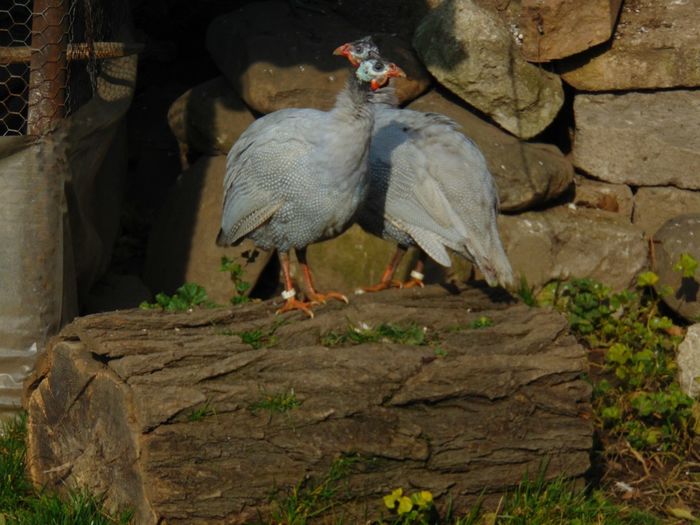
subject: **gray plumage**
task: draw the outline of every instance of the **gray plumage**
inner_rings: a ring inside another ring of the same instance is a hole
[[[217,243],[226,245],[233,244],[248,236],[262,249],[276,248],[283,252],[338,235],[349,226],[359,204],[365,197],[368,185],[367,160],[369,141],[373,124],[373,112],[368,103],[369,91],[367,84],[358,82],[353,75],[348,85],[338,96],[335,107],[329,112],[307,109],[290,109],[277,111],[258,119],[244,132],[228,154],[225,180],[222,226]]]
[[[497,228],[498,197],[496,188],[483,156],[475,144],[458,131],[459,125],[442,115],[395,108],[395,98],[391,87],[375,92],[375,120],[369,156],[370,186],[367,199],[358,213],[358,222],[367,231],[405,247],[417,245],[439,264],[446,266],[451,264],[446,248],[450,248],[476,264],[491,285],[513,286],[514,280],[512,269],[502,245]]]

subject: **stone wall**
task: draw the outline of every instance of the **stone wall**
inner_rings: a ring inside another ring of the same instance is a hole
[[[622,0],[512,0],[505,5],[494,0],[413,0],[409,2],[381,1],[364,3],[360,14],[337,0],[319,1],[311,5],[272,0],[251,3],[211,21],[206,38],[208,50],[222,76],[188,90],[170,107],[169,124],[187,157],[224,155],[255,116],[286,107],[329,108],[350,71],[345,62],[330,54],[337,45],[372,32],[384,54],[408,71],[408,78],[396,82],[402,104],[416,110],[440,112],[454,119],[483,152],[500,191],[502,217],[499,227],[515,272],[537,287],[558,278],[593,277],[619,288],[632,283],[636,274],[654,262],[649,259],[649,240],[663,223],[682,213],[700,212],[700,86],[700,12],[692,1]],[[355,228],[345,235],[310,249],[310,261],[318,271],[318,285],[348,291],[377,279],[394,249],[390,243],[372,238]],[[473,274],[470,265],[456,259],[453,268],[429,267],[428,280],[463,279]],[[193,219],[207,224],[187,225],[185,237],[193,232],[214,240],[219,227],[217,213],[199,213]],[[215,273],[220,252],[185,258]],[[203,185],[220,183],[220,176],[202,176]],[[255,282],[263,267],[258,264],[246,277]],[[228,293],[224,286],[213,292],[220,301]],[[208,157],[207,166],[223,166],[223,162]],[[150,241],[155,246],[161,241],[157,230]],[[187,192],[186,185],[177,185],[172,192]],[[185,267],[183,276],[202,273]],[[149,250],[156,258],[163,250]]]

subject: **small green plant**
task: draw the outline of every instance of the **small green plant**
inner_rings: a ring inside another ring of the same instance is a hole
[[[342,332],[338,332],[332,331],[325,334],[321,337],[321,344],[329,347],[345,345],[351,345],[375,342],[392,342],[413,345],[425,345],[428,343],[427,332],[427,328],[421,327],[414,323],[404,326],[397,325],[389,323],[382,323],[374,329],[363,322],[359,327],[351,326],[346,330]]]
[[[254,349],[266,348],[274,346],[277,342],[277,338],[275,333],[280,327],[288,322],[286,319],[278,319],[270,327],[262,327],[244,331],[236,332],[229,330],[225,330],[221,332],[224,335],[238,335],[243,343],[249,345]]]
[[[486,316],[481,316],[467,325],[472,329],[479,329],[488,327],[493,326],[493,320]]]
[[[293,388],[288,391],[271,394],[264,394],[262,399],[252,404],[249,408],[251,412],[255,413],[261,410],[268,411],[272,413],[284,413],[301,406],[301,403],[296,396]]]
[[[404,495],[402,488],[398,488],[387,495],[383,497],[384,505],[394,513],[394,517],[391,523],[397,525],[407,525],[411,524],[422,525],[427,525],[436,521],[437,515],[433,502],[433,496],[431,492],[427,491],[422,491],[411,494],[410,496]]]
[[[206,400],[205,404],[191,411],[188,417],[188,421],[193,422],[200,421],[207,417],[215,414],[214,409],[210,406],[210,402]]]
[[[527,278],[521,274],[519,286],[516,293],[526,305],[533,307],[537,306],[537,302],[534,291],[534,286],[528,286]]]
[[[114,517],[103,510],[101,500],[82,491],[74,491],[61,498],[47,491],[37,491],[25,476],[26,438],[26,416],[24,415],[0,425],[0,524],[38,525],[51,524],[90,525],[102,525],[127,524],[131,522],[132,512],[126,512]]]
[[[604,371],[610,377],[601,379],[594,386],[594,406],[600,425],[613,435],[625,438],[635,449],[671,450],[685,447],[690,440],[692,417],[692,400],[681,392],[675,378],[676,372],[675,354],[680,337],[674,334],[672,321],[659,313],[659,298],[653,288],[659,278],[654,272],[643,272],[638,277],[636,289],[615,293],[602,284],[589,279],[575,279],[567,283],[555,283],[544,296],[559,308],[567,312],[572,330],[591,347],[605,349]]]
[[[221,260],[220,271],[229,273],[234,289],[234,296],[230,299],[231,303],[235,305],[245,303],[250,301],[250,298],[245,293],[251,288],[251,284],[243,279],[243,276],[245,272],[244,268],[237,260],[228,258],[227,256],[222,256]]]
[[[446,350],[439,346],[434,347],[434,353],[436,357],[442,358],[447,357],[448,353]]]
[[[198,307],[212,308],[217,306],[214,302],[210,301],[205,290],[202,286],[195,283],[187,283],[178,288],[172,296],[162,293],[157,293],[155,303],[142,302],[139,307],[142,309],[161,309],[165,311],[174,312],[188,311]]]
[[[694,278],[696,272],[698,268],[699,263],[694,257],[687,253],[682,253],[679,258],[678,262],[675,264],[673,269],[676,271],[681,272],[682,277],[687,278]]]

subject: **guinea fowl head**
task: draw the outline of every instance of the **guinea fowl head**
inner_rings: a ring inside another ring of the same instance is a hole
[[[373,57],[365,60],[360,63],[356,71],[356,76],[360,81],[369,82],[370,88],[374,91],[382,87],[393,77],[404,77],[406,76],[403,70],[393,63],[387,62],[378,57]]]
[[[343,44],[334,50],[334,54],[345,56],[351,63],[355,67],[357,67],[365,60],[372,57],[379,57],[379,52],[378,48],[369,35],[358,40]]]

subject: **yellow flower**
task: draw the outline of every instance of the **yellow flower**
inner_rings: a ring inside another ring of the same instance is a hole
[[[405,514],[411,511],[413,504],[410,498],[404,496],[399,499],[398,514],[401,515]]]
[[[394,509],[397,503],[401,498],[403,494],[402,487],[394,490],[391,494],[384,496],[384,502],[386,507],[390,509]]]
[[[431,492],[427,491],[421,491],[421,492],[413,494],[412,498],[414,503],[421,509],[425,509],[431,505],[433,501],[433,497]]]

